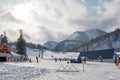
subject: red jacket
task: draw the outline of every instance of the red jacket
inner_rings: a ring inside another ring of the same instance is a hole
[[[117,64],[115,65],[119,66],[120,62],[120,60],[117,60]]]

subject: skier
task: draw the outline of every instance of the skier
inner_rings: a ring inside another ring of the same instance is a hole
[[[55,58],[55,62],[57,62],[57,58]]]
[[[38,64],[38,57],[36,55],[36,60]]]
[[[32,62],[30,57],[29,62]]]

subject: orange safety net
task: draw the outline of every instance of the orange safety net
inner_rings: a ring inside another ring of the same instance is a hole
[[[0,53],[5,54],[11,54],[11,50],[10,49],[6,43],[4,43],[0,49]]]

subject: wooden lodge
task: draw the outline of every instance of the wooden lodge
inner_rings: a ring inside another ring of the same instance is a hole
[[[20,55],[16,54],[12,52],[11,51],[7,44],[5,42],[0,49],[0,62],[11,61],[15,61],[16,59],[20,59]],[[17,55],[17,56],[16,57],[16,55]]]

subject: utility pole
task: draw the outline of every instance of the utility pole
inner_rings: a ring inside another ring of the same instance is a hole
[[[88,42],[86,40],[86,51],[90,50],[89,49]]]

